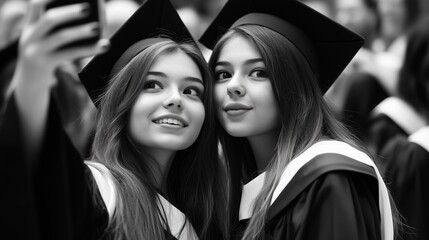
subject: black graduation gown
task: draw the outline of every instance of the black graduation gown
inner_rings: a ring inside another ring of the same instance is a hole
[[[368,144],[375,153],[377,157],[375,159],[390,191],[393,199],[400,213],[404,218],[405,224],[412,228],[406,227],[404,233],[404,239],[429,239],[429,207],[427,203],[429,199],[429,177],[426,177],[429,169],[429,153],[421,146],[409,140],[410,136],[419,131],[424,125],[424,119],[417,113],[407,105],[404,106],[397,98],[395,106],[388,106],[384,109],[378,109],[378,114],[373,116],[373,121],[371,126]],[[429,141],[429,136],[425,141]]]
[[[347,80],[349,85],[342,110],[342,118],[351,131],[362,140],[365,141],[367,135],[367,131],[369,120],[371,110],[384,99],[389,96],[387,92],[379,82],[373,75],[366,73],[357,73],[349,76]]]
[[[425,125],[425,121],[409,104],[398,98],[394,97],[389,97],[381,102],[372,112],[366,142],[375,155],[379,155],[381,151],[385,146],[388,141],[398,135],[407,136],[418,130]]]
[[[405,219],[405,224],[411,227],[404,232],[404,239],[423,240],[429,239],[429,174],[429,152],[424,148],[418,144],[409,141],[408,137],[400,136],[396,136],[389,141],[381,151],[381,156],[380,163],[382,166],[380,169],[385,178],[394,200],[399,211]]]
[[[268,211],[265,232],[265,239],[275,240],[298,239],[339,239],[357,240],[374,239],[381,239],[380,226],[380,216],[378,204],[378,191],[377,178],[373,169],[367,165],[348,159],[344,155],[332,154],[323,154],[302,167],[269,208]],[[243,219],[236,227],[232,239],[240,239],[250,219]]]
[[[29,239],[33,240],[40,239],[39,234],[37,212],[34,196],[33,187],[33,182],[28,173],[26,162],[23,161],[24,157],[20,148],[20,144],[21,130],[17,124],[3,124],[0,120],[0,158],[2,162],[0,170],[0,180],[2,195],[1,199],[2,213],[0,228],[2,235],[11,237],[13,239]],[[15,108],[11,108],[5,116],[4,121],[10,123],[16,122],[17,113]]]
[[[21,156],[22,150],[22,142],[20,138],[19,116],[13,96],[6,107],[5,118],[0,127],[0,147],[1,159],[9,163],[6,168],[8,174],[2,177],[5,183],[13,179],[19,180],[10,185],[3,194],[10,195],[7,206],[9,210],[4,213],[2,217],[11,219],[10,224],[11,228],[2,233],[8,236],[17,236],[12,239],[77,240],[112,239],[110,235],[105,233],[109,217],[106,207],[98,190],[94,190],[95,180],[91,171],[84,162],[80,154],[75,148],[64,131],[53,98],[51,97],[47,127],[42,151],[34,177],[29,175],[26,170],[28,167]],[[166,239],[176,239],[166,231]],[[17,176],[13,177],[17,173],[21,173],[22,177]],[[12,142],[7,140],[11,138],[15,140]],[[11,129],[16,130],[13,134]],[[24,232],[15,233],[19,230]],[[28,212],[29,216],[24,216]]]
[[[98,192],[93,192],[92,184],[94,180],[90,171],[84,164],[80,155],[72,145],[63,129],[55,107],[51,103],[43,147],[37,165],[31,176],[28,172],[29,166],[23,159],[23,154],[19,116],[13,95],[6,108],[5,117],[1,127],[0,137],[2,141],[2,159],[8,162],[20,162],[20,167],[16,164],[7,169],[14,173],[20,172],[28,181],[27,186],[31,191],[23,193],[11,191],[7,193],[33,207],[30,211],[34,216],[34,220],[24,227],[34,229],[35,234],[29,238],[13,238],[17,239],[99,239],[107,225],[108,217],[105,206],[95,199],[102,199]],[[12,209],[19,209],[18,203],[12,203],[8,206]],[[14,182],[10,183],[10,189],[21,187]],[[17,139],[11,143],[7,140],[12,137]],[[7,131],[11,129],[16,129],[15,134]]]
[[[366,140],[367,145],[375,155],[379,155],[381,151],[389,140],[398,135],[406,137],[408,135],[403,128],[402,128],[389,117],[383,114],[378,115],[373,117],[368,131],[368,136]]]

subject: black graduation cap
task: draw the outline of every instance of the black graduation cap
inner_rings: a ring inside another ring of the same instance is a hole
[[[187,41],[185,42],[196,44],[191,35],[179,16],[177,12],[169,0],[148,0],[138,8],[136,11],[121,27],[110,39],[110,49],[105,53],[95,56],[82,70],[79,74],[79,78],[85,87],[94,103],[97,105],[96,101],[98,97],[104,90],[113,72],[113,68],[119,65],[123,66],[146,47],[156,42],[167,38],[178,42]]]
[[[294,0],[229,0],[202,36],[199,41],[211,50],[221,36],[229,29],[238,25],[253,24],[264,26],[269,28],[281,34],[291,41],[303,54],[315,71],[319,73],[319,86],[324,93],[327,90],[348,64],[363,44],[365,40],[360,36],[301,2]]]

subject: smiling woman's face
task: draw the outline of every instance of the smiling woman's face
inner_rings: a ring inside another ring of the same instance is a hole
[[[250,137],[268,133],[278,129],[280,125],[280,118],[279,109],[275,98],[270,80],[268,77],[266,67],[261,55],[255,47],[247,40],[240,36],[235,36],[227,41],[221,50],[215,66],[215,98],[218,116],[221,124],[230,135],[237,137]]]
[[[170,54],[161,55],[150,69],[139,97],[133,106],[131,112],[129,130],[132,137],[149,152],[153,150],[166,150],[175,151],[184,149],[192,145],[198,137],[205,118],[205,111],[202,99],[204,92],[203,79],[200,71],[198,67],[189,56],[182,52],[178,51]]]

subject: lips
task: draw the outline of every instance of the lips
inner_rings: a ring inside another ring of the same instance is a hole
[[[159,117],[153,120],[153,122],[157,124],[162,124],[176,126],[183,127],[187,127],[188,125],[187,121],[182,118],[183,117],[177,116],[170,115],[166,116]]]
[[[223,109],[225,109],[223,110],[227,112],[230,111],[235,111],[242,110],[246,111],[247,110],[251,110],[252,108],[252,107],[239,103],[231,103],[226,105],[225,105]]]

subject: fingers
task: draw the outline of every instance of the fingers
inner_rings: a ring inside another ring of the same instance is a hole
[[[51,60],[57,62],[62,62],[70,60],[88,57],[94,56],[105,52],[110,48],[110,41],[107,39],[101,39],[94,44],[92,45],[80,46],[71,48],[63,49],[64,50],[54,52],[51,56]]]
[[[40,12],[46,7],[46,3],[53,0],[33,0],[28,20],[34,20],[35,22],[30,23],[25,27],[20,39],[20,57],[32,61],[39,59],[39,62],[43,62],[42,59],[52,63],[49,59],[50,57],[59,47],[78,40],[85,39],[96,36],[99,32],[98,23],[92,22],[94,23],[81,24],[74,26],[61,27],[61,28],[52,32],[52,30],[68,22],[82,18],[89,14],[89,6],[87,3],[79,4],[74,4],[60,7],[52,8],[40,15]]]
[[[89,11],[89,6],[87,3],[75,4],[60,7],[53,8],[48,10],[34,23],[33,28],[38,30],[33,32],[33,38],[42,38],[46,36],[52,32],[52,30],[56,29],[57,27],[76,20],[81,19],[89,15],[90,9]]]
[[[46,38],[43,45],[46,47],[46,51],[54,51],[62,46],[75,42],[79,40],[82,40],[97,36],[100,32],[99,28],[99,24],[96,22],[70,27],[59,30],[53,33]]]
[[[36,22],[43,13],[45,10],[46,6],[51,0],[31,0],[29,6],[27,15],[24,22],[24,27],[29,25],[32,23]]]

